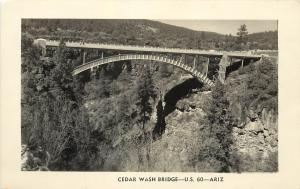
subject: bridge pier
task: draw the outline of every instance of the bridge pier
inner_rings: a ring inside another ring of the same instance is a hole
[[[100,57],[101,57],[102,60],[104,56],[103,55],[103,51],[99,50],[97,50],[97,58]]]
[[[226,70],[227,66],[231,65],[230,64],[230,61],[228,55],[226,54],[224,54],[221,59],[219,64],[218,77],[218,78],[222,84],[225,84],[226,76]]]
[[[86,56],[86,52],[87,51],[83,50],[83,64],[85,64]]]
[[[207,77],[209,69],[207,68],[209,68],[209,64],[210,60],[208,56],[206,63],[205,61],[205,72],[204,72],[206,77]]]
[[[241,68],[243,68],[244,64],[244,59],[243,57],[241,64]]]
[[[198,58],[197,54],[194,58],[193,63],[193,69],[195,69],[196,68],[197,56]]]

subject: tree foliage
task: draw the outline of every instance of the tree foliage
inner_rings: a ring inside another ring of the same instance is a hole
[[[278,103],[278,75],[277,66],[276,62],[273,61],[267,58],[263,58],[262,63],[258,64],[255,72],[252,73],[247,82],[247,86],[246,91],[247,94],[243,100],[245,104],[245,106],[249,107],[253,107],[258,110],[258,112],[265,108],[269,110],[274,110],[276,113],[278,109],[277,105]]]

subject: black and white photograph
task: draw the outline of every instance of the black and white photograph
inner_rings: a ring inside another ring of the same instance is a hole
[[[278,172],[278,20],[245,20],[161,19],[64,19],[46,18],[40,19],[22,18],[21,23],[21,160],[20,171],[77,171],[110,172],[178,172],[219,173]]]

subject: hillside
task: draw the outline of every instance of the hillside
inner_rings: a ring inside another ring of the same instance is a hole
[[[67,40],[77,41],[84,40],[88,42],[113,43],[137,45],[145,45],[167,47],[174,47],[200,49],[238,50],[237,39],[233,36],[224,35],[212,32],[196,31],[184,28],[166,24],[157,21],[147,20],[113,20],[101,19],[97,20],[93,19],[87,20],[76,19],[72,20],[62,19],[24,19],[22,22],[22,32],[30,34],[36,38],[58,39],[63,38]],[[249,40],[246,49],[253,49],[257,48],[262,49],[277,49],[277,32],[276,32],[249,34]]]

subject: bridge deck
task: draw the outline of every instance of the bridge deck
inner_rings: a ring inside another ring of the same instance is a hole
[[[185,54],[198,55],[210,57],[221,57],[225,54],[226,54],[230,57],[235,58],[259,58],[262,56],[260,55],[256,55],[252,54],[249,52],[235,52],[211,51],[192,49],[169,48],[154,47],[148,46],[142,46],[120,45],[107,44],[95,43],[83,43],[85,44],[78,42],[66,42],[66,46],[68,47],[75,48],[79,48],[100,49],[117,50],[124,51],[145,52],[162,53],[181,54]],[[46,41],[46,46],[55,47],[59,45],[59,41],[49,40]]]

